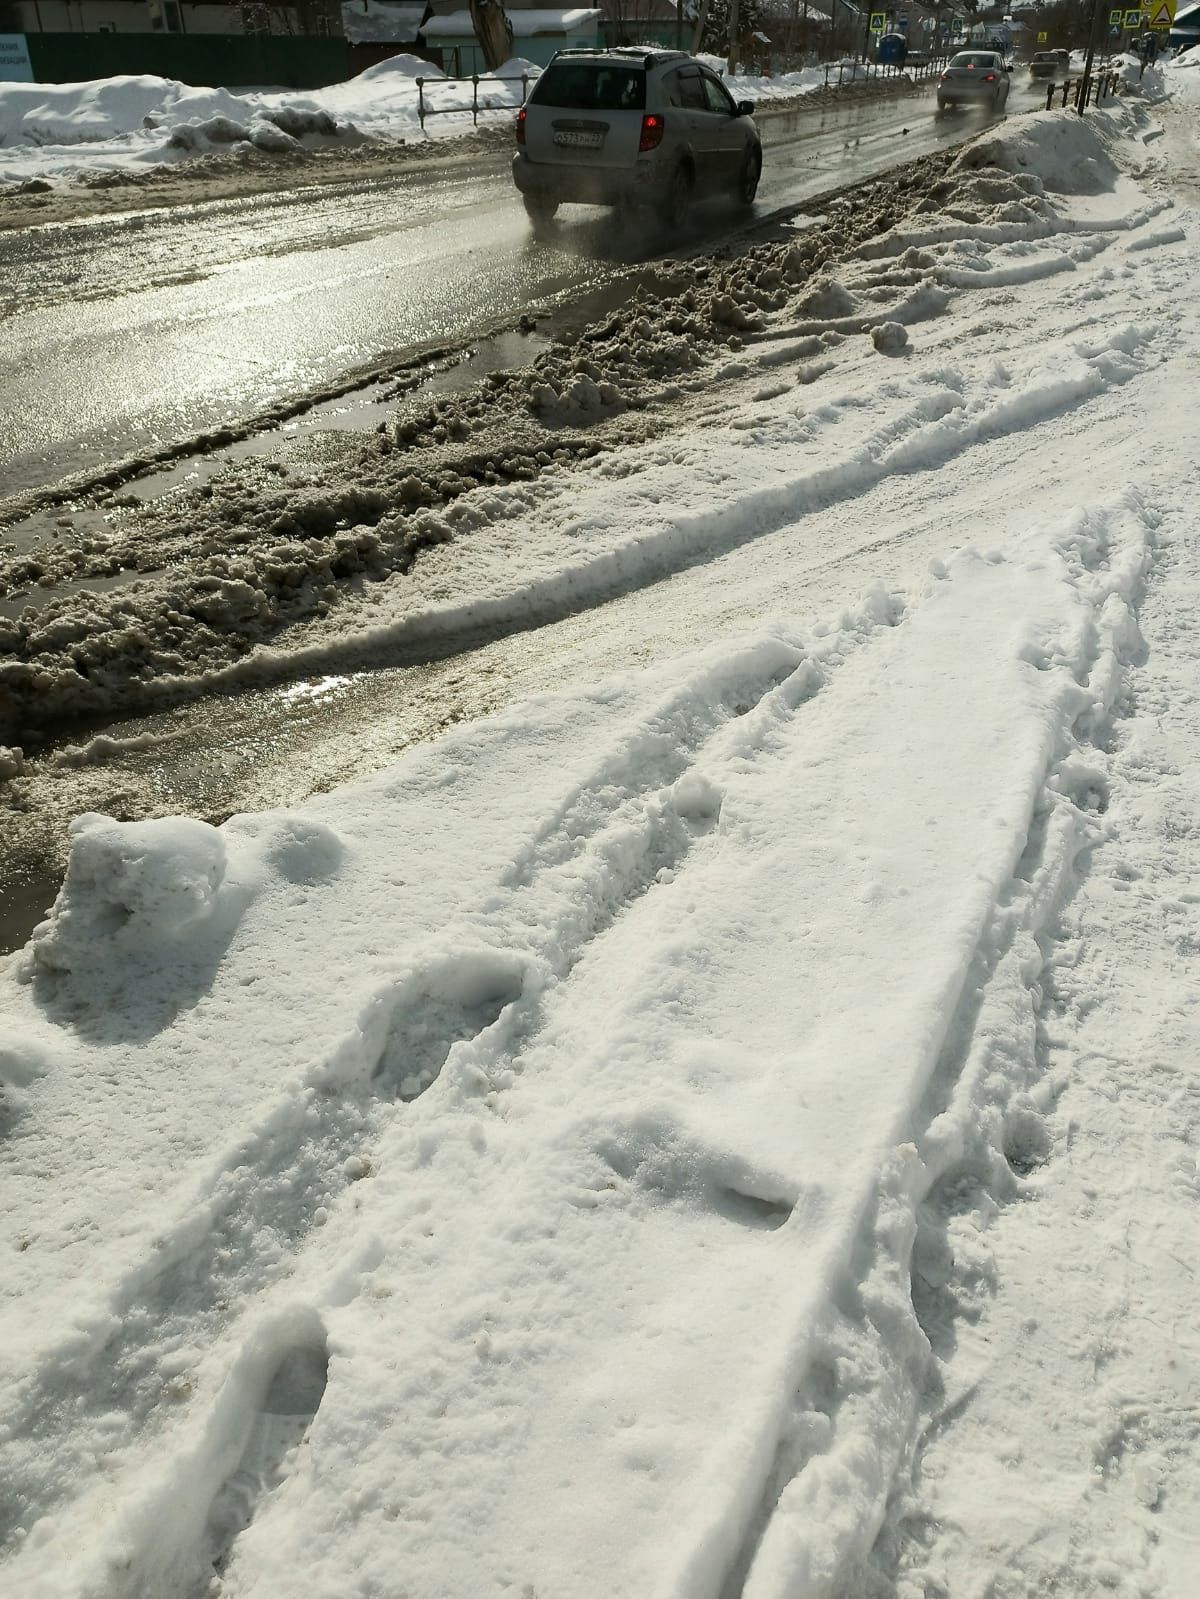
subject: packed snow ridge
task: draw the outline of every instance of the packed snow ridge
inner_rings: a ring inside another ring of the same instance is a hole
[[[424,644],[614,602],[630,653],[677,627],[696,647],[519,702],[414,750],[388,770],[297,807],[226,819],[78,817],[63,891],[26,949],[0,966],[0,1200],[12,1242],[0,1288],[0,1564],[7,1593],[64,1598],[623,1595],[667,1599],[910,1599],[990,1593],[1009,1599],[1192,1599],[1200,1470],[1191,1253],[1199,1191],[1197,1062],[1199,425],[1183,404],[1200,346],[1191,282],[1198,220],[1146,168],[1145,112],[1031,119],[907,190],[878,191],[891,208],[672,282],[668,291],[473,396],[407,410],[344,470],[337,526],[270,530],[270,579],[258,517],[304,514],[304,495],[213,487],[237,511],[187,531],[210,578],[161,630],[163,583],[19,617],[4,673],[15,722],[155,694],[167,643],[211,681]],[[251,618],[346,549],[354,591],[268,643]],[[529,470],[502,472],[495,443],[435,501],[424,490],[499,417],[519,435]]]

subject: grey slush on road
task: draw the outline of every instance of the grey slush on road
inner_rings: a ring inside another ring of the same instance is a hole
[[[696,59],[682,52],[646,49],[559,51],[543,72],[518,115],[512,177],[535,224],[551,219],[560,204],[574,202],[653,210],[674,229],[683,226],[693,200],[721,195],[749,206],[756,194],[762,163],[761,144],[750,101],[735,102],[718,76]]]
[[[1009,76],[1002,55],[997,51],[970,50],[960,52],[951,58],[939,79],[937,91],[937,105],[939,114],[950,108],[965,104],[990,106],[993,111],[1001,110],[1006,102],[1009,89]]]

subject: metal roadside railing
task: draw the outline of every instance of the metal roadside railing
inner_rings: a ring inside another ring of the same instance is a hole
[[[423,129],[429,117],[443,115],[465,115],[469,108],[475,126],[481,111],[516,111],[527,98],[529,86],[540,74],[522,74],[520,78],[472,75],[468,78],[417,78],[419,122]],[[824,64],[824,89],[869,90],[885,84],[898,84],[904,80],[915,83],[926,81],[940,73],[947,57],[941,57],[919,66],[905,66],[844,60]],[[436,106],[430,103],[429,89],[468,83],[473,87],[471,105]],[[480,84],[502,84],[510,86],[519,81],[521,85],[521,102],[480,100],[479,89]],[[739,89],[752,90],[755,79],[747,77],[735,79]]]
[[[825,89],[871,88],[883,84],[891,84],[903,79],[913,84],[927,81],[941,73],[948,56],[940,56],[918,65],[892,64],[844,60],[824,64]]]
[[[1116,94],[1122,79],[1121,71],[1109,69],[1089,77],[1085,75],[1076,79],[1067,78],[1060,84],[1052,82],[1047,87],[1045,110],[1054,109],[1054,95],[1061,95],[1061,107],[1065,109],[1070,101],[1076,111],[1082,113],[1088,105],[1099,105],[1100,101]]]
[[[473,75],[468,79],[439,78],[433,81],[417,76],[419,122],[422,128],[429,117],[452,114],[465,115],[468,109],[465,105],[435,107],[429,104],[426,95],[426,85],[460,85],[469,81],[472,86],[472,99],[470,108],[473,124],[477,126],[479,113],[483,111],[507,111],[515,114],[528,95],[529,84],[532,80],[530,74],[523,74],[519,77],[493,77]],[[521,101],[515,104],[510,100],[480,102],[479,89],[480,84],[503,84],[510,87],[519,81],[521,87]]]

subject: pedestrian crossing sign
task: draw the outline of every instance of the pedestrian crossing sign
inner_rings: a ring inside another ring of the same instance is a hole
[[[1108,20],[1110,27],[1120,28],[1123,24],[1124,14],[1123,10],[1118,8],[1110,11]]]
[[[872,13],[870,16],[869,31],[876,34],[882,34],[884,30],[886,19],[886,13]]]
[[[1140,9],[1127,9],[1124,13],[1124,25],[1126,29],[1139,29],[1142,23],[1142,13]]]

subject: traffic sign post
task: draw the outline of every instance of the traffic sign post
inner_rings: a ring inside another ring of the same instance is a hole
[[[1088,31],[1088,38],[1083,77],[1079,87],[1076,107],[1078,115],[1083,116],[1088,100],[1092,79],[1092,71],[1099,23],[1103,14],[1098,0],[1092,0],[1092,7]]]

